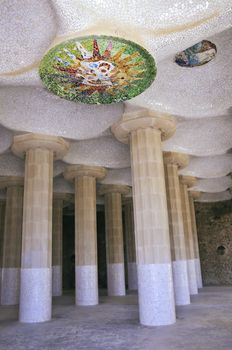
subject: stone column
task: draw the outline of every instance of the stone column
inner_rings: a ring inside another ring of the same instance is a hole
[[[171,136],[175,131],[175,124],[174,119],[169,116],[144,110],[139,112],[127,114],[118,122],[112,127],[112,131],[118,140],[125,143],[130,142],[133,198],[134,210],[136,253],[138,274],[138,284],[139,306],[140,322],[145,325],[152,326],[167,325],[175,322],[175,307],[172,274],[168,218],[163,160],[161,145],[161,138],[165,139]]]
[[[53,212],[52,235],[52,296],[62,296],[62,270],[63,246],[62,248],[63,242],[63,213],[64,201],[68,201],[71,197],[67,194],[63,193],[53,193]]]
[[[129,193],[131,187],[122,185],[102,185],[99,189],[99,194],[104,195],[105,199],[105,212],[106,234],[106,244],[107,266],[107,274],[108,296],[122,296],[126,294],[125,281],[124,253],[123,238],[122,210],[122,195]]]
[[[190,304],[190,295],[188,281],[188,276],[186,252],[184,232],[184,228],[182,212],[179,180],[178,173],[178,168],[186,167],[189,161],[188,156],[183,154],[170,152],[165,152],[164,155],[167,198],[169,219],[169,225],[171,248],[173,275],[173,279],[176,305],[185,305]]]
[[[10,176],[8,177],[0,177],[0,188],[7,188],[6,197],[5,222],[4,233],[3,253],[2,268],[1,305],[16,305],[19,301],[19,286],[20,278],[21,256],[22,228],[23,195],[23,178],[19,177]]]
[[[94,305],[98,304],[98,282],[97,259],[97,240],[96,217],[96,179],[102,179],[106,176],[106,171],[104,168],[95,166],[75,165],[68,167],[64,174],[65,178],[69,180],[75,179],[75,252],[76,300],[76,305]]]
[[[192,187],[196,182],[195,178],[188,176],[181,176],[180,179],[181,201],[182,205],[182,210],[184,226],[185,237],[186,251],[187,258],[188,276],[190,295],[198,294],[197,281],[196,277],[195,260],[194,251],[193,234],[192,229],[190,209],[188,192],[186,187]]]
[[[3,256],[3,252],[4,236],[4,232],[5,214],[6,200],[4,199],[0,199],[0,299],[1,297],[1,293],[2,275],[2,270]]]
[[[137,277],[137,267],[136,260],[135,243],[134,224],[133,203],[132,198],[128,197],[130,198],[125,198],[124,202],[123,200],[124,205],[125,221],[125,232],[126,246],[127,258],[128,280],[128,290],[137,290],[138,288]]]
[[[201,193],[196,191],[190,191],[189,193],[190,209],[191,215],[191,219],[193,235],[194,248],[195,262],[195,266],[197,277],[197,282],[198,288],[203,288],[202,277],[200,259],[199,250],[198,237],[197,230],[195,213],[194,200],[195,199],[199,198],[201,195]]]
[[[34,134],[26,134],[14,137],[14,142],[12,148],[13,153],[17,155],[25,158],[24,202],[23,213],[22,248],[21,274],[20,295],[19,320],[22,322],[43,322],[51,319],[52,291],[52,270],[51,266],[52,260],[52,202],[53,180],[53,160],[62,158],[68,149],[68,143],[59,137]]]

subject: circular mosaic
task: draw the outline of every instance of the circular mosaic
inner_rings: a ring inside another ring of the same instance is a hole
[[[187,49],[176,54],[175,59],[175,61],[179,66],[184,67],[191,67],[200,66],[205,64],[212,60],[216,55],[217,51],[216,45],[209,41],[205,40],[202,41],[188,48]]]
[[[70,40],[62,43],[51,49],[45,56],[41,62],[39,71],[41,79],[47,88],[55,94],[66,99],[78,102],[92,104],[108,104],[128,100],[138,95],[151,85],[156,75],[156,68],[154,59],[144,48],[130,41],[119,38],[104,36],[88,36]]]

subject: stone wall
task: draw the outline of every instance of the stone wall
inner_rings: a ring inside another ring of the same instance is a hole
[[[208,203],[195,203],[197,223],[200,255],[202,269],[203,281],[204,285],[232,285],[232,201],[224,201],[226,202]]]

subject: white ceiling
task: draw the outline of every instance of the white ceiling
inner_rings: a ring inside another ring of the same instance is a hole
[[[63,190],[71,187],[63,182],[60,176],[67,163],[72,164],[77,163],[106,166],[109,170],[104,183],[131,184],[129,147],[116,141],[110,133],[110,126],[122,116],[123,112],[143,108],[169,113],[175,116],[177,121],[177,130],[175,135],[163,143],[163,150],[181,152],[191,155],[189,165],[180,171],[181,174],[195,176],[199,178],[194,190],[204,191],[201,201],[213,201],[230,199],[231,178],[227,176],[232,170],[232,155],[230,151],[232,147],[232,67],[231,63],[232,47],[232,15],[231,0],[210,1],[188,0],[165,1],[161,0],[117,0],[106,2],[98,0],[12,0],[1,0],[0,5],[1,20],[0,25],[1,50],[0,55],[1,64],[0,69],[0,175],[23,175],[23,162],[11,154],[10,149],[14,133],[32,132],[62,136],[71,141],[70,150],[63,160],[55,163],[54,176],[58,176],[55,186]],[[38,74],[38,65],[47,50],[60,41],[85,34],[101,34],[117,36],[134,41],[146,48],[155,57],[157,64],[157,76],[150,88],[140,95],[125,103],[97,106],[80,104],[62,99],[49,92],[43,87]],[[203,66],[192,68],[183,68],[174,63],[174,54],[202,40],[208,39],[217,45],[217,54],[215,59]]]

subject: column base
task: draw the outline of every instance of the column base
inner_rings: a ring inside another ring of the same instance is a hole
[[[97,305],[99,303],[98,296],[98,277],[97,266],[95,265],[84,265],[82,266],[76,266],[75,268],[76,286],[76,305],[89,306],[93,305]]]
[[[18,268],[2,268],[2,273],[1,294],[1,305],[15,305],[19,303],[20,275],[20,269]]]
[[[172,262],[173,272],[173,282],[174,286],[175,304],[177,305],[186,305],[190,304],[190,294],[189,289],[188,278],[187,261],[185,260],[180,260],[178,261],[174,261]]]
[[[107,264],[107,276],[108,292],[108,296],[122,296],[126,295],[125,282],[125,278],[124,263],[119,263],[115,264]]]
[[[172,277],[172,269],[171,264],[153,264],[141,265],[137,264],[138,272],[138,284],[140,323],[144,325],[151,326],[156,326],[169,325],[175,323],[176,319],[175,312],[175,307],[173,286]]]
[[[52,296],[62,296],[62,266],[56,265],[58,266],[52,266]]]
[[[191,259],[193,260],[187,260],[188,275],[189,289],[190,295],[194,295],[198,294],[197,281],[197,279],[195,267],[195,259]]]
[[[52,299],[52,268],[31,268],[25,269],[25,268],[21,270],[21,283],[20,296],[19,319],[20,322],[30,323],[41,322],[49,321],[51,319]]]
[[[195,260],[195,267],[197,279],[197,284],[198,288],[203,288],[202,276],[201,271],[200,259],[198,258],[196,259]]]
[[[138,288],[137,270],[137,265],[134,261],[132,264],[132,262],[127,264],[128,270],[128,290],[137,290]]]

